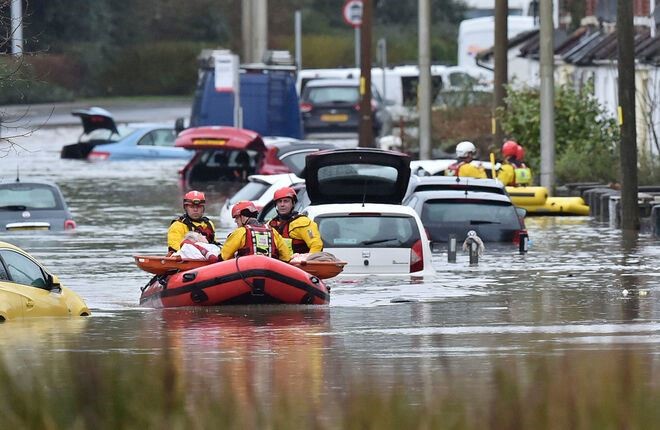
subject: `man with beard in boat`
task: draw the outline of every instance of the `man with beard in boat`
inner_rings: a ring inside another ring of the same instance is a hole
[[[297,200],[297,196],[295,190],[290,187],[285,187],[275,191],[273,200],[276,204],[277,216],[270,221],[269,225],[278,231],[285,241],[293,253],[301,254],[321,252],[323,249],[323,244],[317,224],[312,220],[306,216],[292,210]]]
[[[221,249],[221,256],[224,261],[236,257],[258,254],[269,256],[287,262],[291,259],[292,253],[282,237],[278,232],[269,226],[259,223],[256,219],[258,212],[253,203],[249,201],[239,201],[232,207],[232,217],[236,223],[237,227],[228,237]]]
[[[216,244],[215,239],[215,229],[213,224],[208,218],[204,216],[205,208],[205,194],[199,191],[190,191],[184,195],[183,200],[184,214],[172,221],[167,233],[168,248],[169,254],[179,251],[185,236],[188,232],[193,231],[201,234],[205,237],[209,244]]]

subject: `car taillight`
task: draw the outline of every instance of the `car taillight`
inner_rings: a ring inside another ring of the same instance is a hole
[[[87,160],[92,161],[101,161],[106,160],[110,157],[110,153],[109,152],[97,151],[91,151],[87,157]]]
[[[424,269],[423,249],[422,245],[422,241],[418,239],[413,245],[411,249],[410,268],[410,273],[421,271]]]
[[[528,238],[528,234],[527,230],[523,229],[519,230],[517,230],[514,232],[513,241],[514,244],[519,245],[520,243],[521,237]]]
[[[311,111],[313,107],[312,104],[303,102],[304,103],[300,103],[300,109],[301,113],[307,113]]]
[[[66,219],[64,223],[64,229],[67,230],[72,230],[76,228],[76,224],[74,220],[70,219]]]

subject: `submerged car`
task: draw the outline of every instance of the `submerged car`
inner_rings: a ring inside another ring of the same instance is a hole
[[[315,79],[307,82],[301,96],[300,107],[303,119],[303,130],[306,138],[329,138],[356,137],[359,131],[360,123],[360,80],[347,78],[345,79]],[[381,97],[376,88],[372,86],[372,122],[374,137],[390,134],[392,127],[392,119],[385,102]]]
[[[470,230],[474,230],[483,242],[506,242],[518,244],[522,236],[527,236],[524,220],[525,210],[514,206],[503,184],[499,180],[459,177],[413,177],[409,185],[408,193],[403,203],[412,208],[419,214],[432,242],[448,242],[450,234],[460,241],[464,240]]]
[[[325,149],[336,148],[333,144],[325,142],[315,142],[303,141],[291,138],[263,138],[256,132],[239,128],[219,126],[189,128],[180,133],[175,146],[194,150],[195,154],[180,172],[181,178],[187,184],[203,182],[228,181],[245,182],[251,174],[274,174],[289,173],[300,174],[304,166],[305,157],[310,153]]]
[[[90,311],[83,299],[71,290],[62,286],[57,276],[50,273],[30,255],[14,245],[4,242],[0,242],[0,322],[21,318],[37,317],[74,316],[90,316]]]
[[[398,152],[361,148],[317,152],[308,156],[305,171],[306,193],[311,205],[305,207],[304,212],[317,223],[324,242],[324,250],[333,254],[339,259],[348,263],[344,268],[343,274],[406,274],[423,276],[435,273],[432,267],[430,243],[419,216],[412,208],[400,205],[406,192],[410,176],[410,157]]]
[[[176,132],[173,126],[162,124],[133,124],[117,125],[109,112],[101,108],[93,107],[88,109],[72,111],[72,115],[80,117],[83,125],[83,133],[80,137],[78,143],[64,146],[61,151],[61,158],[86,159],[90,161],[115,160],[164,159],[176,159],[187,160],[191,158],[193,153],[184,149],[174,147],[176,136]]]
[[[235,225],[231,213],[231,209],[236,202],[245,200],[252,201],[257,208],[261,209],[270,203],[276,190],[283,187],[304,183],[304,180],[291,173],[286,174],[262,175],[252,175],[248,178],[248,182],[231,197],[227,199],[221,208],[219,226],[222,227],[232,227]]]
[[[10,231],[29,230],[45,230],[56,231],[71,230],[75,228],[76,224],[61,192],[58,186],[52,182],[42,181],[27,181],[23,182],[0,183],[0,230]]]

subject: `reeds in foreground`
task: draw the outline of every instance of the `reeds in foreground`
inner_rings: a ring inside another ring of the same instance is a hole
[[[494,364],[489,383],[465,384],[465,374],[458,380],[444,378],[428,382],[428,387],[409,387],[403,382],[387,387],[380,386],[377,375],[345,379],[341,387],[326,388],[316,395],[276,385],[265,387],[236,384],[236,376],[229,370],[199,378],[194,378],[194,363],[184,368],[170,356],[77,352],[64,353],[46,366],[16,365],[16,361],[0,360],[0,422],[3,429],[254,429],[515,429],[639,429],[656,428],[660,422],[660,398],[652,355],[636,352],[616,351],[568,352],[562,356],[523,357]]]

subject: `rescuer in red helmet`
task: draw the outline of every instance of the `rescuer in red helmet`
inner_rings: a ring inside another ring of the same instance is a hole
[[[522,161],[518,159],[520,153],[524,155],[524,151],[523,147],[513,140],[509,140],[503,144],[501,152],[504,159],[496,177],[506,186],[517,186],[530,185],[532,180],[531,171]]]
[[[518,149],[521,146],[516,142],[512,140],[508,140],[503,145],[501,149],[501,153],[503,160],[497,174],[497,178],[506,186],[515,186],[515,178],[516,156]]]
[[[297,201],[297,195],[295,190],[290,187],[285,187],[277,190],[274,194],[273,200],[276,204],[277,216],[270,221],[269,225],[278,231],[285,241],[293,253],[313,253],[323,251],[323,243],[316,223],[306,216],[299,213],[293,210],[294,206]]]
[[[185,236],[189,231],[193,231],[202,234],[210,244],[215,244],[215,229],[213,224],[208,218],[204,216],[206,200],[204,193],[197,191],[190,191],[183,196],[183,202],[184,214],[171,222],[167,235],[168,247],[169,252],[172,253],[180,250],[181,244]]]
[[[239,201],[232,208],[232,215],[237,227],[228,237],[221,249],[221,256],[224,261],[233,258],[247,255],[260,254],[275,258],[288,262],[292,258],[292,253],[279,233],[269,226],[259,223],[256,218],[259,212],[251,201]]]

